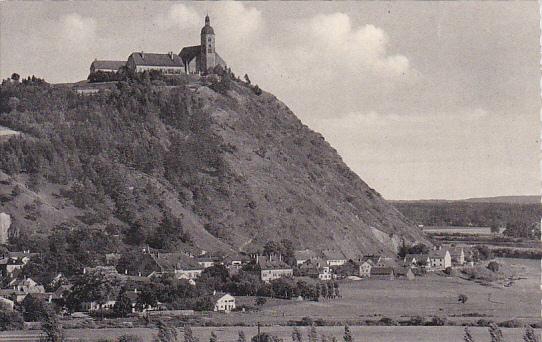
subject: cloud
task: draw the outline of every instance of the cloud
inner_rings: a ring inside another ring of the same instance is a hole
[[[76,46],[85,46],[95,40],[97,36],[97,23],[95,19],[90,17],[84,17],[76,13],[72,13],[62,17],[60,21],[60,34],[59,39],[63,43],[70,43],[68,44],[76,43]]]
[[[310,39],[306,40],[315,51],[319,51],[320,57],[330,57],[337,56],[343,60],[347,66],[354,70],[358,70],[362,67],[380,73],[400,74],[409,70],[409,61],[405,56],[399,55],[387,55],[387,47],[389,39],[386,33],[382,29],[370,24],[355,28],[352,25],[349,16],[343,13],[334,13],[332,14],[321,14],[316,16],[311,19],[308,26],[308,34]],[[308,43],[301,42],[303,46]]]
[[[193,8],[181,3],[177,3],[170,7],[167,13],[159,15],[154,21],[158,28],[163,29],[169,29],[174,28],[183,30],[186,29],[194,30],[194,28],[203,23],[201,15]]]
[[[262,12],[254,7],[250,7],[240,2],[229,2],[219,2],[210,14],[211,18],[211,22],[220,38],[216,44],[223,48],[234,50],[238,52],[240,48],[251,46],[261,33],[263,23]]]

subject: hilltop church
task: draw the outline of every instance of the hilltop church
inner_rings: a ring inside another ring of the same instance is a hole
[[[183,47],[178,56],[172,52],[166,53],[158,53],[134,52],[129,56],[127,61],[95,60],[91,65],[90,73],[103,72],[108,73],[117,72],[124,67],[133,72],[139,72],[156,70],[169,75],[180,74],[204,74],[211,73],[216,66],[227,67],[225,62],[216,51],[215,46],[215,35],[213,27],[210,24],[210,19],[208,15],[205,18],[205,26],[201,29],[200,40],[200,45]]]

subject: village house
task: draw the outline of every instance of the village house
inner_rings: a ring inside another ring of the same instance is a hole
[[[395,273],[394,268],[390,267],[378,267],[376,266],[371,268],[371,272],[370,275],[371,279],[382,280],[394,280],[395,278]]]
[[[90,72],[92,73],[101,72],[105,72],[109,73],[118,72],[120,69],[126,65],[126,61],[104,60],[99,60],[95,59],[91,64],[90,68]]]
[[[235,298],[229,294],[217,292],[214,292],[212,298],[211,296],[211,300],[214,304],[214,306],[213,311],[218,312],[226,312],[226,313],[230,312],[236,308]]]
[[[402,279],[413,280],[415,279],[415,275],[410,267],[396,267],[394,270],[395,275],[397,279]]]
[[[347,261],[347,259],[340,253],[336,251],[330,250],[323,250],[324,258],[325,258],[328,265],[329,266],[339,266],[344,265]]]
[[[112,310],[116,302],[116,301],[111,299],[107,299],[102,303],[100,303],[96,301],[87,302],[83,302],[81,303],[81,307],[82,311],[87,312],[103,311],[107,311]]]
[[[334,274],[330,266],[327,266],[327,262],[320,258],[314,258],[304,262],[298,266],[299,272],[301,276],[307,276],[313,278],[319,279],[325,281],[333,279]]]
[[[283,277],[293,277],[293,269],[288,265],[282,261],[280,257],[266,256],[257,256],[256,262],[260,267],[260,273],[262,281],[266,282]]]
[[[451,257],[451,256],[448,250],[440,249],[442,250],[435,250],[430,252],[429,255],[430,264],[431,268],[438,270],[444,270],[447,268],[452,266]]]
[[[294,257],[296,261],[296,265],[298,266],[311,260],[317,258],[317,257],[316,253],[309,249],[305,249],[303,250],[299,250],[294,252]]]
[[[219,261],[215,258],[211,257],[197,257],[196,260],[198,264],[199,265],[205,269],[206,268],[208,268],[213,266]]]
[[[361,263],[359,267],[359,276],[363,278],[370,277],[371,273],[371,270],[373,266],[373,264],[370,260],[366,260]]]
[[[430,268],[431,264],[430,263],[429,255],[427,254],[406,254],[403,260],[403,265],[406,266],[416,268],[421,267],[426,268]]]
[[[0,298],[0,311],[13,311],[14,309],[15,302],[7,298],[1,297]]]
[[[380,255],[365,255],[358,259],[359,265],[359,276],[363,278],[367,278],[371,276],[371,268],[375,267],[376,266],[384,267],[385,265],[380,265],[382,258]]]
[[[8,286],[14,290],[20,292],[27,293],[25,294],[34,293],[45,293],[45,289],[44,289],[43,285],[40,285],[36,282],[30,278],[27,278],[23,279],[14,279],[8,283]]]
[[[452,265],[463,266],[465,263],[465,255],[464,250],[462,247],[454,246],[443,246],[442,249],[445,249],[449,251],[451,257]]]
[[[28,250],[18,252],[9,252],[3,255],[0,259],[0,275],[6,277],[12,277],[14,272],[21,269],[26,264],[31,260],[31,258],[38,255],[37,253],[32,253]]]
[[[18,291],[12,288],[13,289],[0,289],[0,297],[15,301],[17,303],[21,303],[28,294],[24,292],[20,291]]]

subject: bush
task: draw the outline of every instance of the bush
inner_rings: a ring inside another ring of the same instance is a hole
[[[498,263],[495,261],[491,261],[487,266],[487,268],[493,272],[498,272],[499,270],[499,263]]]
[[[413,318],[412,316],[408,322],[409,325],[416,326],[424,325],[425,320],[424,317],[420,316],[414,316]]]
[[[432,318],[431,322],[430,322],[432,326],[442,326],[446,325],[447,321],[445,317],[440,317],[436,316]]]
[[[18,330],[23,329],[24,325],[24,320],[20,313],[16,311],[0,311],[0,331],[13,330]]]
[[[263,297],[257,297],[255,301],[256,301],[256,305],[260,306],[265,304],[267,301],[267,299]]]
[[[514,319],[510,320],[501,322],[498,324],[500,327],[511,328],[521,328],[525,326],[526,325],[522,322],[516,319]]]
[[[277,336],[266,333],[261,333],[261,334],[253,336],[251,339],[251,342],[280,342],[284,341],[282,339],[277,337]]]
[[[140,337],[136,335],[126,334],[118,337],[117,341],[120,342],[143,342],[143,338]]]
[[[390,326],[397,326],[398,324],[398,322],[388,317],[383,317],[378,321],[379,323],[379,325]]]

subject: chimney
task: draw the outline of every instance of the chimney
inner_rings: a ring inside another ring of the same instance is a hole
[[[169,51],[171,52],[168,53],[171,60],[173,60],[173,52]]]
[[[144,59],[144,53],[142,50],[140,53],[141,58]]]

